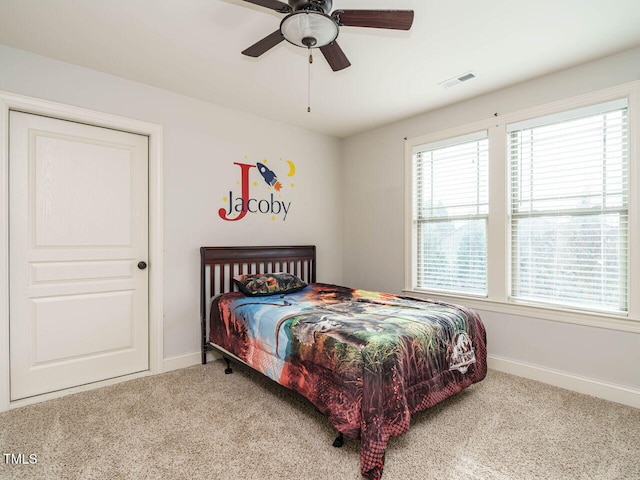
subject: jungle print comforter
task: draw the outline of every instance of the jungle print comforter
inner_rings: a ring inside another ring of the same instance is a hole
[[[384,465],[384,453],[390,436],[403,434],[408,430],[411,414],[428,408],[484,378],[486,374],[486,337],[484,327],[476,312],[459,306],[325,284],[313,284],[293,294],[249,298],[238,292],[224,294],[213,301],[210,325],[210,341],[232,353],[263,374],[306,397],[325,415],[337,430],[347,436],[361,441],[361,473],[369,479],[380,479]]]

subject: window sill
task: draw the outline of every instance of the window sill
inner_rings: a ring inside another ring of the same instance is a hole
[[[636,333],[640,333],[640,319],[631,318],[626,316],[609,314],[598,312],[563,310],[550,307],[520,304],[490,300],[485,298],[460,296],[419,290],[403,289],[403,293],[419,298],[436,300],[463,305],[477,310],[535,318],[545,320],[561,322],[606,329]]]

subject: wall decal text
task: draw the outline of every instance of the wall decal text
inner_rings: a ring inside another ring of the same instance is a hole
[[[249,213],[271,215],[272,221],[281,215],[284,222],[291,209],[291,201],[280,200],[282,196],[280,193],[283,187],[275,172],[265,165],[265,163],[258,162],[253,164],[234,162],[240,169],[240,190],[239,194],[230,189],[228,196],[223,197],[224,207],[218,209],[218,214],[221,219],[227,221],[240,221]],[[251,173],[255,167],[266,185],[267,190],[276,190],[275,195],[272,191],[265,197],[257,198],[251,194],[251,187],[260,194],[259,182],[255,181],[251,183]],[[287,176],[292,177],[296,171],[295,165],[291,160],[287,160],[289,171]],[[295,186],[291,182],[290,187]]]

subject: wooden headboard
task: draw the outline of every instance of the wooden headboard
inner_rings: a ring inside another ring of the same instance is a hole
[[[236,275],[252,273],[268,273],[285,272],[293,274],[308,283],[316,282],[316,248],[312,245],[305,246],[261,246],[201,247],[201,322],[202,344],[202,364],[206,363],[206,351],[210,349],[207,333],[209,299],[218,294],[237,290],[232,279]]]

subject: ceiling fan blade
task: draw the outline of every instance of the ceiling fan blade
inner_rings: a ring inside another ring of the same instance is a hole
[[[414,12],[411,10],[339,10],[333,13],[338,17],[339,25],[402,30],[409,30],[413,24]]]
[[[277,11],[281,13],[288,13],[292,12],[292,8],[289,5],[278,0],[244,0],[244,1],[251,3],[271,9]]]
[[[334,72],[347,68],[351,65],[349,61],[340,47],[335,41],[325,46],[319,48]]]
[[[260,56],[284,40],[284,38],[279,30],[276,31],[257,42],[240,53],[244,55],[252,57],[258,57]]]

